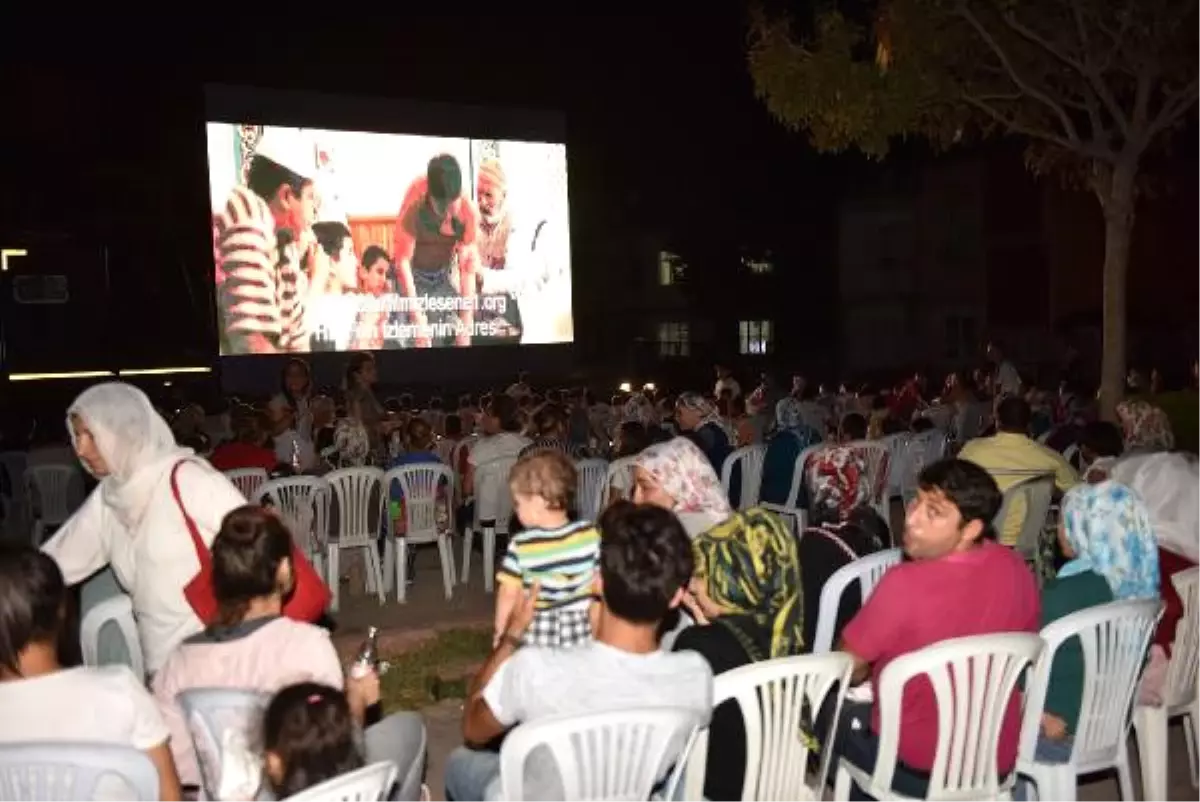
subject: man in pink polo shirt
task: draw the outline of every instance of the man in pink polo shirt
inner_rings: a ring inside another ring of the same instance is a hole
[[[856,684],[870,677],[876,689],[883,670],[895,658],[950,638],[993,633],[1039,631],[1040,600],[1034,577],[1017,552],[997,544],[991,524],[1003,501],[994,479],[982,468],[964,460],[948,459],[927,466],[919,476],[919,494],[907,512],[902,546],[909,560],[888,570],[863,608],[843,630],[841,648],[856,660],[852,680]],[[906,795],[924,797],[937,743],[937,708],[931,684],[923,676],[908,683],[902,705],[898,764],[893,789]],[[873,769],[878,750],[879,712],[873,705],[849,703],[844,705],[834,750],[865,770]],[[1003,775],[1015,767],[1020,727],[1020,696],[1015,692],[1004,717],[999,742],[999,770]]]

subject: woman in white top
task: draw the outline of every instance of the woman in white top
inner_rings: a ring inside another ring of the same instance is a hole
[[[140,390],[124,383],[103,383],[84,391],[68,409],[68,424],[75,450],[86,470],[101,481],[85,502],[42,549],[56,560],[69,586],[80,582],[110,564],[121,587],[131,595],[147,670],[156,673],[176,645],[204,627],[184,597],[183,588],[199,571],[199,563],[182,509],[186,509],[206,546],[210,545],[225,513],[246,503],[244,497],[225,477],[187,449],[178,447],[169,427]],[[182,463],[176,474],[179,502],[172,493],[171,476],[176,465]]]
[[[0,745],[33,742],[92,742],[131,747],[145,753],[155,765],[159,779],[159,800],[182,799],[176,768],[168,745],[169,731],[151,695],[126,666],[61,668],[56,648],[64,625],[67,595],[63,577],[53,560],[29,546],[6,546],[0,549]],[[128,798],[128,789],[113,789],[111,797],[104,791],[96,798]]]

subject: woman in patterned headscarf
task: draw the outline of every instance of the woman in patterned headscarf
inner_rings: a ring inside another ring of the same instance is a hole
[[[778,402],[775,411],[777,432],[769,439],[764,461],[760,499],[764,502],[783,505],[788,500],[798,457],[805,449],[821,441],[821,434],[805,423],[801,400],[789,395]]]
[[[1159,599],[1159,567],[1157,546],[1149,513],[1137,494],[1127,486],[1109,480],[1093,485],[1081,484],[1065,493],[1058,541],[1068,561],[1042,591],[1042,627],[1076,611],[1117,600]],[[1039,761],[1062,762],[1069,758],[1082,697],[1084,674],[1083,652],[1076,638],[1062,645],[1054,658],[1037,749]]]
[[[676,403],[676,417],[682,435],[692,441],[708,459],[713,468],[719,476],[725,459],[733,450],[732,444],[737,439],[721,417],[715,403],[697,393],[687,392],[680,395]]]
[[[635,463],[635,501],[664,507],[676,513],[693,539],[696,567],[686,604],[697,625],[681,630],[672,648],[693,650],[705,657],[716,674],[757,661],[803,653],[804,649],[804,608],[796,538],[775,515],[760,509],[734,512],[707,458],[690,440],[680,437],[644,450]],[[746,751],[739,711],[726,704],[715,711],[710,732],[710,755],[723,769],[708,775],[705,798],[738,798]]]

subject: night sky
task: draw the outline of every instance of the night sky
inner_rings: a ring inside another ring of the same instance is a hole
[[[209,82],[423,101],[554,110],[567,116],[576,297],[614,261],[631,255],[630,244],[650,236],[687,255],[698,278],[735,260],[738,247],[805,250],[832,232],[830,192],[847,160],[815,156],[799,135],[789,133],[769,117],[755,97],[745,65],[743,5],[733,2],[718,12],[688,15],[575,17],[515,14],[464,19],[419,16],[402,24],[375,21],[365,12],[280,27],[266,19],[252,21],[253,36],[207,18],[174,25],[169,36],[135,36],[131,28],[78,41],[68,32],[52,47],[35,35],[5,52],[0,88],[13,102],[6,147],[0,150],[0,222],[7,232],[65,233],[110,247],[115,307],[148,315],[145,325],[167,330],[161,348],[164,359],[175,346],[203,355],[200,344],[168,344],[178,324],[178,309],[152,310],[164,298],[190,298],[199,325],[212,326],[207,199],[202,86]],[[823,259],[824,278],[833,283],[832,260]],[[705,293],[713,284],[696,281]]]

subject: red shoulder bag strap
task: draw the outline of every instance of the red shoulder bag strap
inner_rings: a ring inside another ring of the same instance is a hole
[[[184,506],[180,494],[177,477],[178,471],[187,461],[182,459],[173,466],[170,476],[171,490],[175,501],[180,511],[193,542],[193,545],[202,569],[208,566],[211,561],[211,555],[209,550],[204,544],[199,532],[198,528]]]

